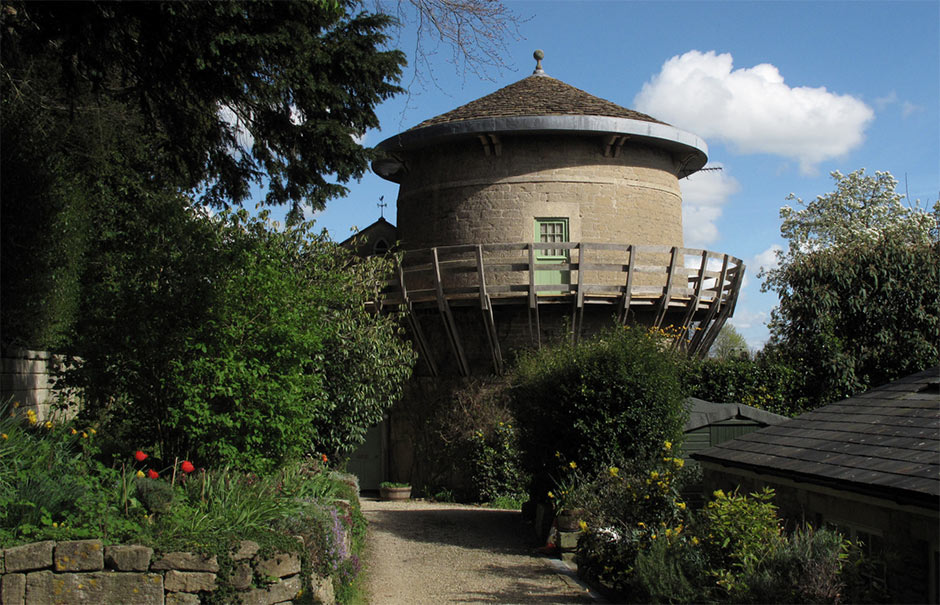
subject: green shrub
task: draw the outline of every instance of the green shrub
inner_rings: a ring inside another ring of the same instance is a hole
[[[685,471],[683,461],[672,454],[673,445],[668,442],[663,444],[657,457],[651,460],[629,460],[600,471],[586,482],[573,488],[574,494],[570,499],[579,509],[584,533],[578,545],[577,553],[579,572],[602,586],[618,598],[638,602],[691,601],[691,586],[698,586],[705,570],[700,549],[694,548],[689,530],[690,512],[679,495]]]
[[[811,404],[802,387],[802,371],[769,355],[763,354],[755,358],[737,357],[722,359],[691,359],[684,365],[683,380],[687,394],[707,401],[741,403],[783,415],[794,416],[810,408]]]
[[[357,259],[306,223],[275,230],[264,213],[254,219],[242,211],[207,217],[175,198],[145,198],[133,213],[105,207],[98,218],[102,225],[101,251],[85,277],[88,285],[71,352],[78,355],[58,386],[82,390],[84,418],[101,423],[115,443],[115,454],[142,446],[168,460],[185,457],[200,466],[266,472],[283,462],[314,451],[334,454],[360,444],[368,427],[380,422],[384,410],[398,397],[415,357],[394,315],[368,313],[366,307],[389,266],[386,261]]]
[[[766,487],[763,491],[744,496],[735,492],[727,494],[720,489],[714,493],[715,499],[708,503],[703,511],[701,532],[712,575],[717,579],[717,584],[733,596],[748,591],[747,579],[784,544],[784,539],[772,500],[774,491]]]
[[[861,579],[866,565],[858,549],[833,531],[801,527],[789,535],[782,533],[773,502],[771,489],[747,496],[719,491],[705,509],[692,514],[678,497],[679,479],[670,477],[678,465],[666,456],[658,469],[608,469],[608,474],[591,481],[589,492],[594,494],[594,502],[586,507],[577,553],[579,573],[603,588],[616,602],[838,603],[846,595],[854,601],[871,600],[873,593],[865,591]]]
[[[620,327],[603,332],[598,338],[575,345],[563,344],[545,348],[522,358],[512,375],[511,400],[519,428],[526,470],[533,474],[552,470],[555,463],[554,452],[560,451],[566,460],[576,460],[589,474],[604,468],[613,460],[648,458],[657,454],[665,441],[675,442],[681,437],[685,414],[680,376],[680,357],[669,349],[667,336],[638,327],[625,328]]]
[[[499,421],[485,433],[480,429],[469,438],[469,459],[471,484],[475,491],[475,499],[486,502],[493,502],[501,498],[516,500],[521,499],[526,487],[526,478],[520,467],[520,456],[517,432],[513,425]]]

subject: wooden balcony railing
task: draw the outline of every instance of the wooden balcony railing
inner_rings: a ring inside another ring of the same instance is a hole
[[[623,324],[637,313],[643,313],[652,327],[660,328],[666,320],[678,334],[674,345],[693,354],[704,354],[725,322],[733,313],[745,268],[741,259],[705,250],[678,247],[579,242],[545,243],[470,244],[404,251],[400,256],[396,277],[384,289],[382,305],[404,305],[409,311],[428,306],[439,308],[457,360],[464,359],[451,308],[472,305],[483,310],[494,355],[494,366],[501,372],[501,358],[493,321],[493,306],[525,303],[529,312],[529,322],[534,344],[539,345],[539,307],[543,305],[571,304],[572,310],[572,338],[579,339],[586,305],[609,305]],[[426,354],[421,328],[413,313],[408,313],[419,349]]]

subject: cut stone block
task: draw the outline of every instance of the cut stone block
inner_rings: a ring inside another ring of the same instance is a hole
[[[152,548],[140,545],[112,545],[105,548],[105,562],[108,568],[120,571],[145,571],[149,570],[153,552]]]
[[[329,577],[319,577],[314,574],[311,580],[311,591],[313,595],[313,602],[323,604],[332,605],[336,602],[332,579]]]
[[[301,564],[299,556],[295,554],[280,553],[269,559],[264,560],[256,564],[255,569],[263,576],[267,576],[277,578],[281,578],[300,573],[301,568]]]
[[[164,575],[164,586],[167,591],[171,591],[193,593],[203,591],[211,592],[215,590],[216,586],[216,574],[207,572],[197,572],[170,570]]]
[[[0,604],[5,605],[25,605],[26,583],[26,574],[12,573],[3,575],[0,585]]]
[[[272,605],[286,601],[291,601],[300,591],[302,587],[300,576],[293,576],[282,580],[265,588],[261,588],[255,589],[241,595],[241,601],[242,605]]]
[[[165,601],[165,605],[200,605],[200,599],[198,595],[190,593],[180,592],[170,592],[166,594]]]
[[[581,532],[558,532],[559,538],[559,548],[566,550],[574,550],[577,546],[578,540],[581,535]]]
[[[232,558],[236,562],[252,558],[257,553],[260,548],[259,543],[249,540],[240,541],[238,549],[233,553]]]
[[[43,569],[52,567],[52,559],[55,542],[50,540],[5,549],[4,555],[5,573]]]
[[[98,605],[104,603],[111,605],[164,605],[164,592],[163,579],[159,574],[98,572],[84,573],[64,573],[56,574],[50,571],[27,573],[26,605],[49,605],[55,603],[66,603],[70,605]]]
[[[253,572],[251,566],[246,563],[241,563],[236,566],[231,579],[231,583],[236,590],[246,590],[251,587],[251,585],[253,578]]]
[[[172,552],[164,555],[150,566],[152,570],[179,570],[188,571],[211,572],[213,573],[219,571],[219,567],[216,556],[206,557],[200,554],[185,552]]]
[[[79,540],[73,541],[58,542],[55,547],[54,558],[54,569],[58,572],[99,571],[104,568],[103,546],[100,540]]]

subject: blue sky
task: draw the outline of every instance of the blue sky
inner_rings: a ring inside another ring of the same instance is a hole
[[[643,112],[704,138],[709,147],[709,165],[723,167],[721,172],[700,173],[682,181],[686,246],[706,248],[745,259],[749,273],[732,323],[756,349],[767,339],[766,322],[777,298],[771,293],[761,293],[757,270],[773,260],[773,246],[781,246],[778,212],[790,192],[808,201],[833,189],[830,171],[847,173],[859,168],[892,172],[913,199],[933,202],[940,193],[940,2],[602,2],[507,2],[521,20],[519,41],[508,41],[504,59],[509,69],[491,72],[491,81],[460,71],[447,61],[453,56],[448,46],[429,47],[436,85],[418,86],[378,107],[382,129],[366,133],[366,146],[530,75],[534,65],[531,52],[540,47],[545,53],[545,73],[602,98]],[[397,186],[372,174],[349,186],[349,197],[332,201],[313,218],[338,241],[379,218],[378,197],[389,203],[384,215],[394,223]],[[407,53],[414,45],[414,25],[405,23],[394,41]]]

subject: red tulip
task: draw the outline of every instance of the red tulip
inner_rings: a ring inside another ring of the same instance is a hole
[[[153,469],[149,469],[147,472],[148,477],[152,479],[156,479],[159,478],[159,474],[155,471]]]
[[[326,454],[321,454],[321,458],[323,463],[327,463],[328,462],[328,458]]]
[[[135,459],[139,462],[143,462],[145,460],[149,457],[147,453],[146,455],[143,451],[137,450],[134,455]]]
[[[192,472],[196,469],[195,468],[192,463],[187,460],[184,460],[181,464],[181,470],[187,474]]]

